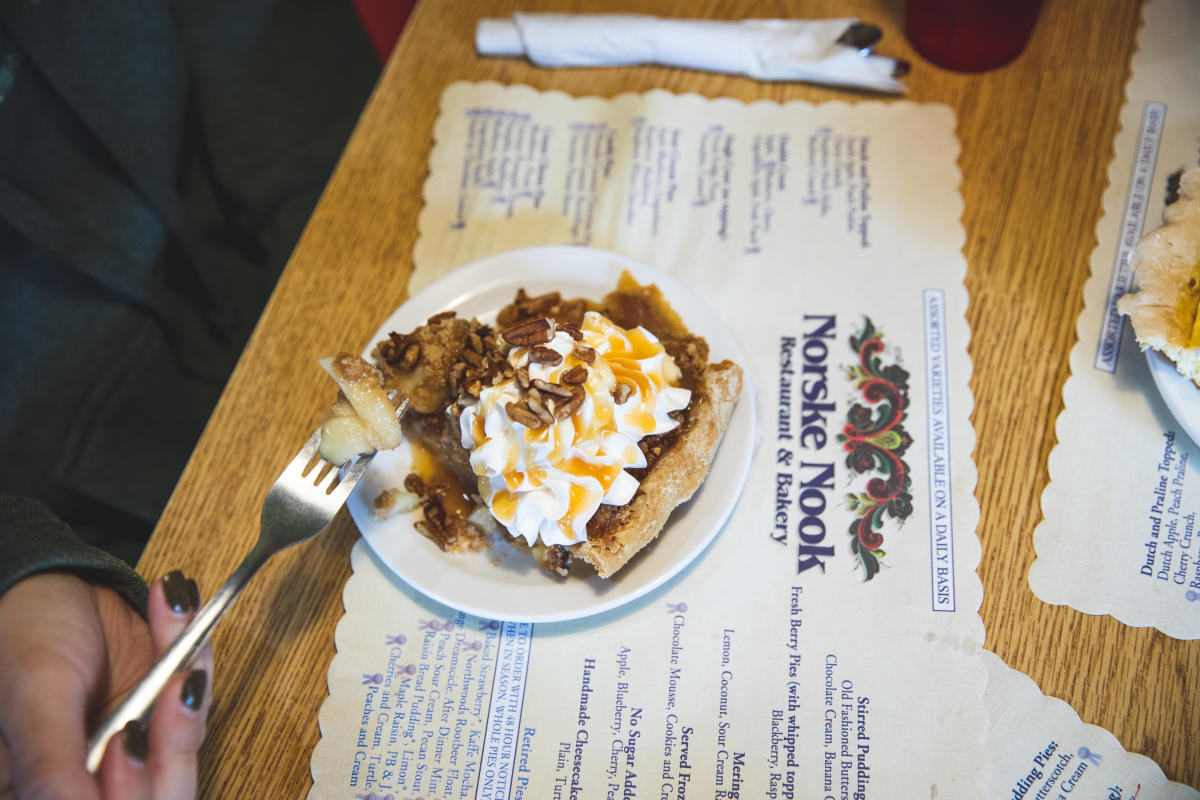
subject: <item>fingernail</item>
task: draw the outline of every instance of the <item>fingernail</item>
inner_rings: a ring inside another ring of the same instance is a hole
[[[198,588],[194,580],[185,577],[181,571],[174,570],[164,575],[163,582],[164,595],[168,605],[175,613],[184,614],[196,610],[199,606],[199,595]]]
[[[203,703],[207,680],[206,671],[198,669],[191,671],[182,684],[181,699],[184,706],[193,711],[198,710]]]
[[[130,720],[121,731],[121,736],[123,747],[127,756],[140,763],[146,760],[148,748],[148,741],[145,729],[137,720]]]

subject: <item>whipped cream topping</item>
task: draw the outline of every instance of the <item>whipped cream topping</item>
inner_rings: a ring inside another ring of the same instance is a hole
[[[582,324],[582,343],[560,329],[546,345],[563,358],[555,365],[530,360],[531,347],[514,347],[507,357],[514,368],[527,368],[531,382],[534,378],[557,384],[562,375],[580,364],[587,369],[583,403],[575,414],[540,428],[530,428],[510,418],[505,406],[522,401],[522,391],[514,379],[483,389],[477,404],[467,407],[460,416],[461,444],[469,450],[480,494],[498,521],[532,546],[539,537],[545,545],[569,545],[586,540],[586,524],[602,503],[621,505],[631,501],[639,482],[625,470],[647,466],[638,442],[642,437],[668,432],[679,425],[668,413],[686,408],[692,393],[678,386],[681,371],[654,335],[641,327],[625,330],[597,312],[587,312]],[[593,348],[597,357],[589,364],[572,354],[577,344]],[[618,390],[618,384],[625,384],[630,390]],[[617,397],[626,394],[627,398],[618,404]]]

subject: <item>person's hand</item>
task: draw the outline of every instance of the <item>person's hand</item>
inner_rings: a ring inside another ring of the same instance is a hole
[[[85,768],[87,735],[138,682],[189,621],[200,601],[195,583],[174,572],[151,587],[148,610],[149,624],[113,590],[66,574],[46,573],[21,580],[0,598],[0,800],[110,800],[118,798],[189,800],[195,795],[197,751],[203,739],[212,657],[207,647],[188,670],[172,679],[160,697],[145,731],[135,723],[110,740],[99,772],[93,777]]]

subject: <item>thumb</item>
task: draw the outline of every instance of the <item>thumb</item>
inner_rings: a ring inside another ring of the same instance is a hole
[[[85,768],[86,743],[85,739],[86,691],[71,673],[51,666],[13,677],[6,688],[0,724],[9,747],[10,763],[17,796],[25,800],[98,800],[99,796],[95,781]]]

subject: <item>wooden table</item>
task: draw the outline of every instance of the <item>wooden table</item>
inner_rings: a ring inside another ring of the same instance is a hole
[[[976,77],[933,68],[912,52],[903,35],[901,0],[813,1],[798,3],[698,0],[656,3],[630,0],[621,9],[684,17],[813,17],[857,15],[886,29],[880,52],[913,60],[910,99],[946,103],[957,112],[967,257],[978,489],[987,646],[1050,694],[1067,700],[1085,720],[1112,731],[1127,749],[1154,758],[1170,778],[1200,787],[1200,642],[1178,642],[1158,632],[1042,603],[1026,583],[1057,416],[1085,280],[1139,19],[1136,0],[1048,0],[1027,51],[1008,67]],[[752,100],[855,100],[858,95],[802,85],[766,85],[742,78],[660,68],[549,71],[512,59],[480,59],[472,47],[477,18],[506,15],[516,4],[440,0],[419,4],[140,563],[147,577],[182,567],[210,594],[253,543],[264,492],[292,453],[314,428],[330,398],[330,384],[314,362],[332,346],[362,347],[380,321],[405,298],[432,130],[442,89],[454,80],[492,80],[599,97],[656,88]],[[276,558],[247,590],[216,635],[215,703],[199,771],[204,797],[302,798],[309,788],[309,755],[319,735],[317,720],[356,529],[344,514],[325,536]],[[599,0],[552,3],[522,2],[521,10],[605,10]]]

